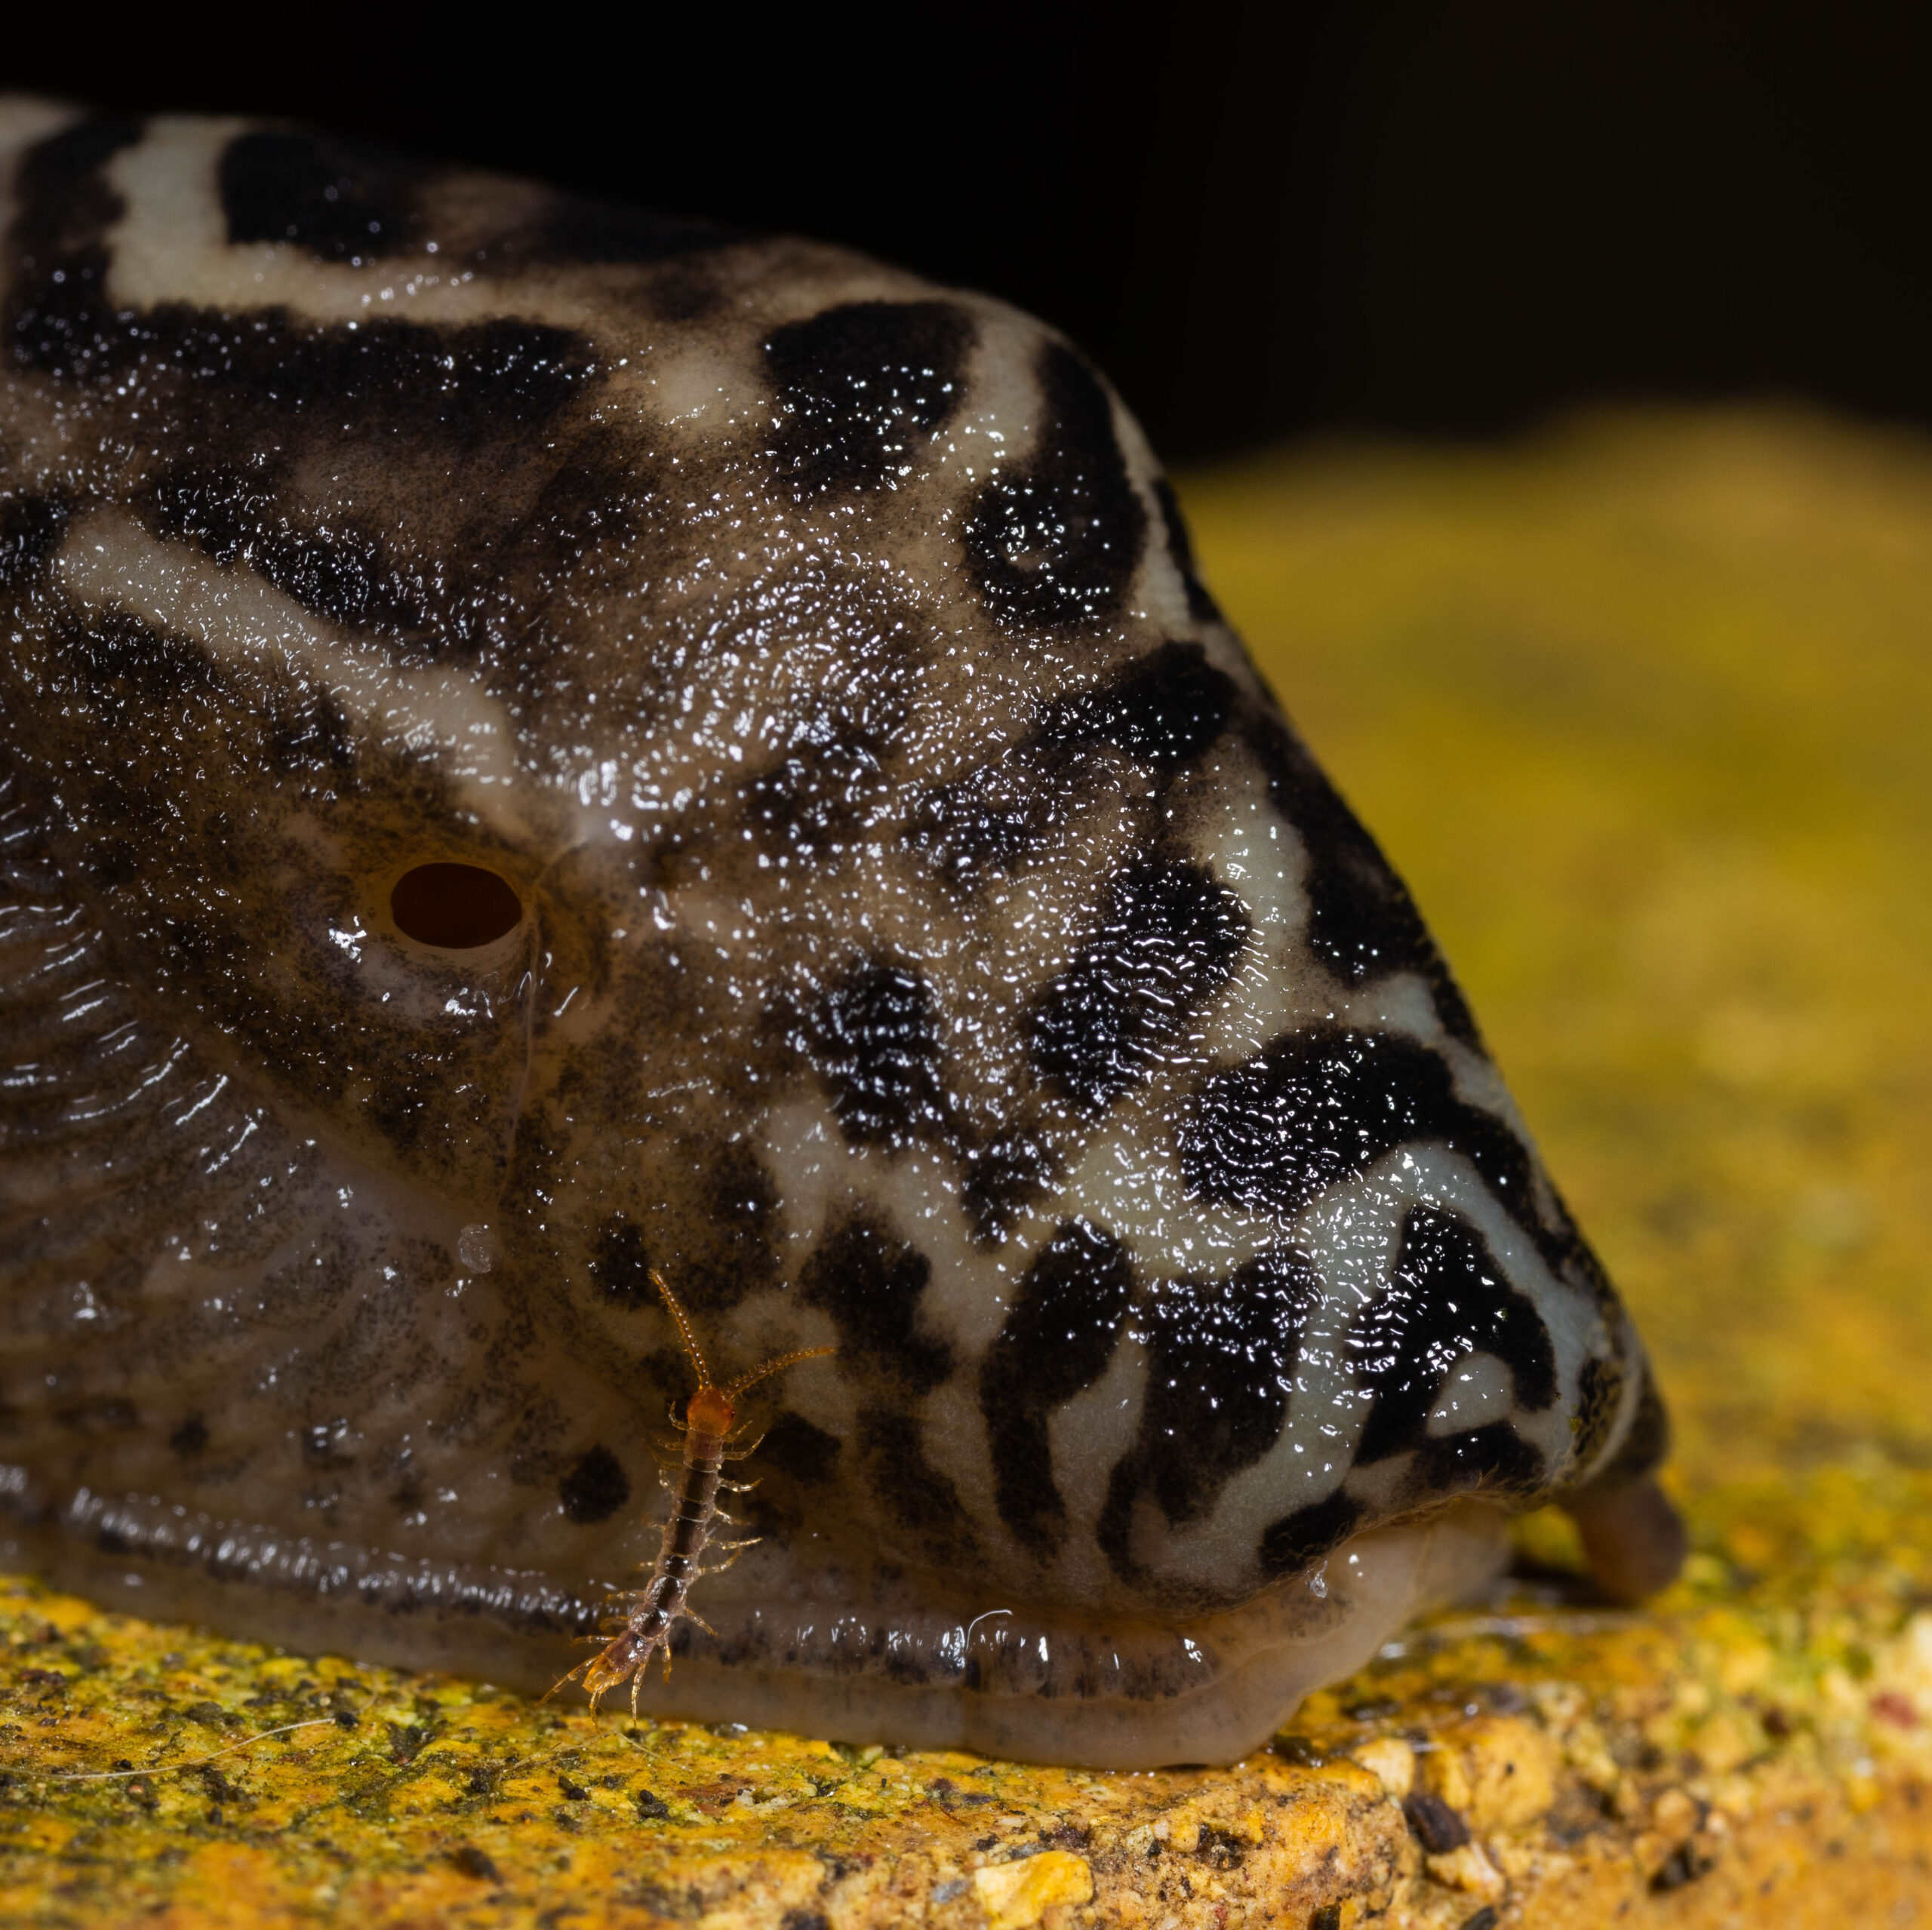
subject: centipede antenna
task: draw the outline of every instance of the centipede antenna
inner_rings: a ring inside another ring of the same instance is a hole
[[[830,1355],[837,1351],[835,1347],[827,1345],[800,1350],[776,1357],[755,1369],[733,1380],[721,1390],[729,1397],[733,1397],[760,1381],[802,1360]]]
[[[655,1268],[650,1270],[650,1278],[659,1290],[676,1324],[684,1345],[697,1371],[701,1391],[714,1385],[688,1315],[660,1272]]]

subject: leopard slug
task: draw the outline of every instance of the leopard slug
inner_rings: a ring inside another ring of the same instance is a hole
[[[666,1631],[675,1673],[645,1692],[651,1712],[1100,1766],[1228,1760],[1262,1741],[1310,1689],[1355,1668],[1420,1606],[1493,1575],[1508,1510],[1563,1501],[1607,1590],[1635,1598],[1669,1577],[1682,1537],[1654,1478],[1666,1428],[1641,1341],[1545,1169],[1412,899],[1281,713],[1199,577],[1175,499],[1132,418],[1073,346],[1012,309],[823,245],[643,213],[275,124],[113,114],[15,97],[0,117],[0,1555],[125,1609],[540,1690],[653,1552],[650,1432],[689,1379],[659,1269],[721,1360],[837,1351],[773,1384],[744,1556]]]

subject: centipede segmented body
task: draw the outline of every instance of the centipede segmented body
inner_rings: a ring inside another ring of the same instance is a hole
[[[748,1492],[757,1484],[728,1480],[721,1472],[725,1461],[743,1459],[755,1451],[759,1441],[734,1445],[744,1429],[737,1419],[735,1400],[754,1384],[801,1361],[832,1354],[836,1348],[823,1345],[785,1354],[721,1386],[714,1383],[688,1315],[659,1272],[650,1274],[671,1314],[700,1382],[687,1403],[685,1418],[669,1417],[683,1437],[676,1480],[660,1471],[660,1481],[672,1495],[672,1506],[649,1581],[643,1588],[616,1593],[612,1608],[623,1615],[622,1628],[598,1654],[566,1674],[550,1692],[581,1676],[594,1710],[603,1695],[629,1679],[633,1715],[644,1675],[653,1653],[661,1654],[666,1680],[670,1673],[669,1640],[678,1619],[688,1618],[709,1633],[716,1633],[688,1605],[689,1590],[697,1578],[727,1569],[758,1536],[713,1545],[711,1537],[718,1523],[736,1523],[718,1504],[718,1491]],[[726,1559],[709,1569],[699,1565],[707,1550],[724,1553]]]

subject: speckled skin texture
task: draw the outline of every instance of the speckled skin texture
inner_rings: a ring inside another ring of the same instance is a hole
[[[691,1382],[648,1270],[672,1279],[723,1375],[796,1347],[838,1348],[773,1385],[749,1512],[762,1544],[694,1598],[718,1635],[681,1628],[669,1710],[1104,1763],[1220,1758],[1266,1735],[1301,1690],[1354,1667],[1416,1600],[1481,1568],[1487,1507],[1626,1486],[1662,1452],[1663,1418],[1629,1322],[1548,1180],[1408,896],[1287,727],[1193,573],[1173,501],[1132,422],[1074,351],[1014,312],[809,243],[737,237],[242,123],[103,119],[26,103],[0,118],[7,220],[0,452],[5,899],[0,899],[0,1479],[30,1554],[97,1593],[266,1636],[537,1683],[563,1672],[602,1592],[653,1550],[651,1434]],[[481,947],[421,943],[392,912],[397,880],[431,862],[478,866],[509,882],[521,916]]]

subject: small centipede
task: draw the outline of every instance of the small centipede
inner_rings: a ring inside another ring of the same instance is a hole
[[[688,1402],[681,1421],[673,1408],[670,1424],[684,1436],[675,1483],[660,1469],[660,1480],[673,1498],[654,1565],[645,1587],[614,1594],[613,1609],[623,1618],[621,1629],[597,1655],[571,1670],[552,1686],[550,1696],[580,1676],[594,1711],[601,1696],[629,1679],[633,1716],[645,1670],[654,1652],[662,1655],[665,1680],[670,1677],[670,1634],[681,1616],[715,1637],[716,1633],[688,1603],[691,1586],[701,1575],[721,1572],[760,1536],[715,1545],[727,1558],[711,1569],[699,1567],[716,1523],[737,1523],[717,1504],[719,1489],[746,1493],[757,1484],[728,1480],[721,1474],[724,1462],[743,1459],[755,1452],[762,1437],[743,1446],[731,1445],[745,1429],[736,1421],[735,1400],[754,1384],[799,1362],[835,1352],[831,1345],[803,1349],[777,1357],[721,1386],[714,1383],[688,1315],[660,1274],[653,1269],[650,1277],[666,1302],[700,1383]]]

